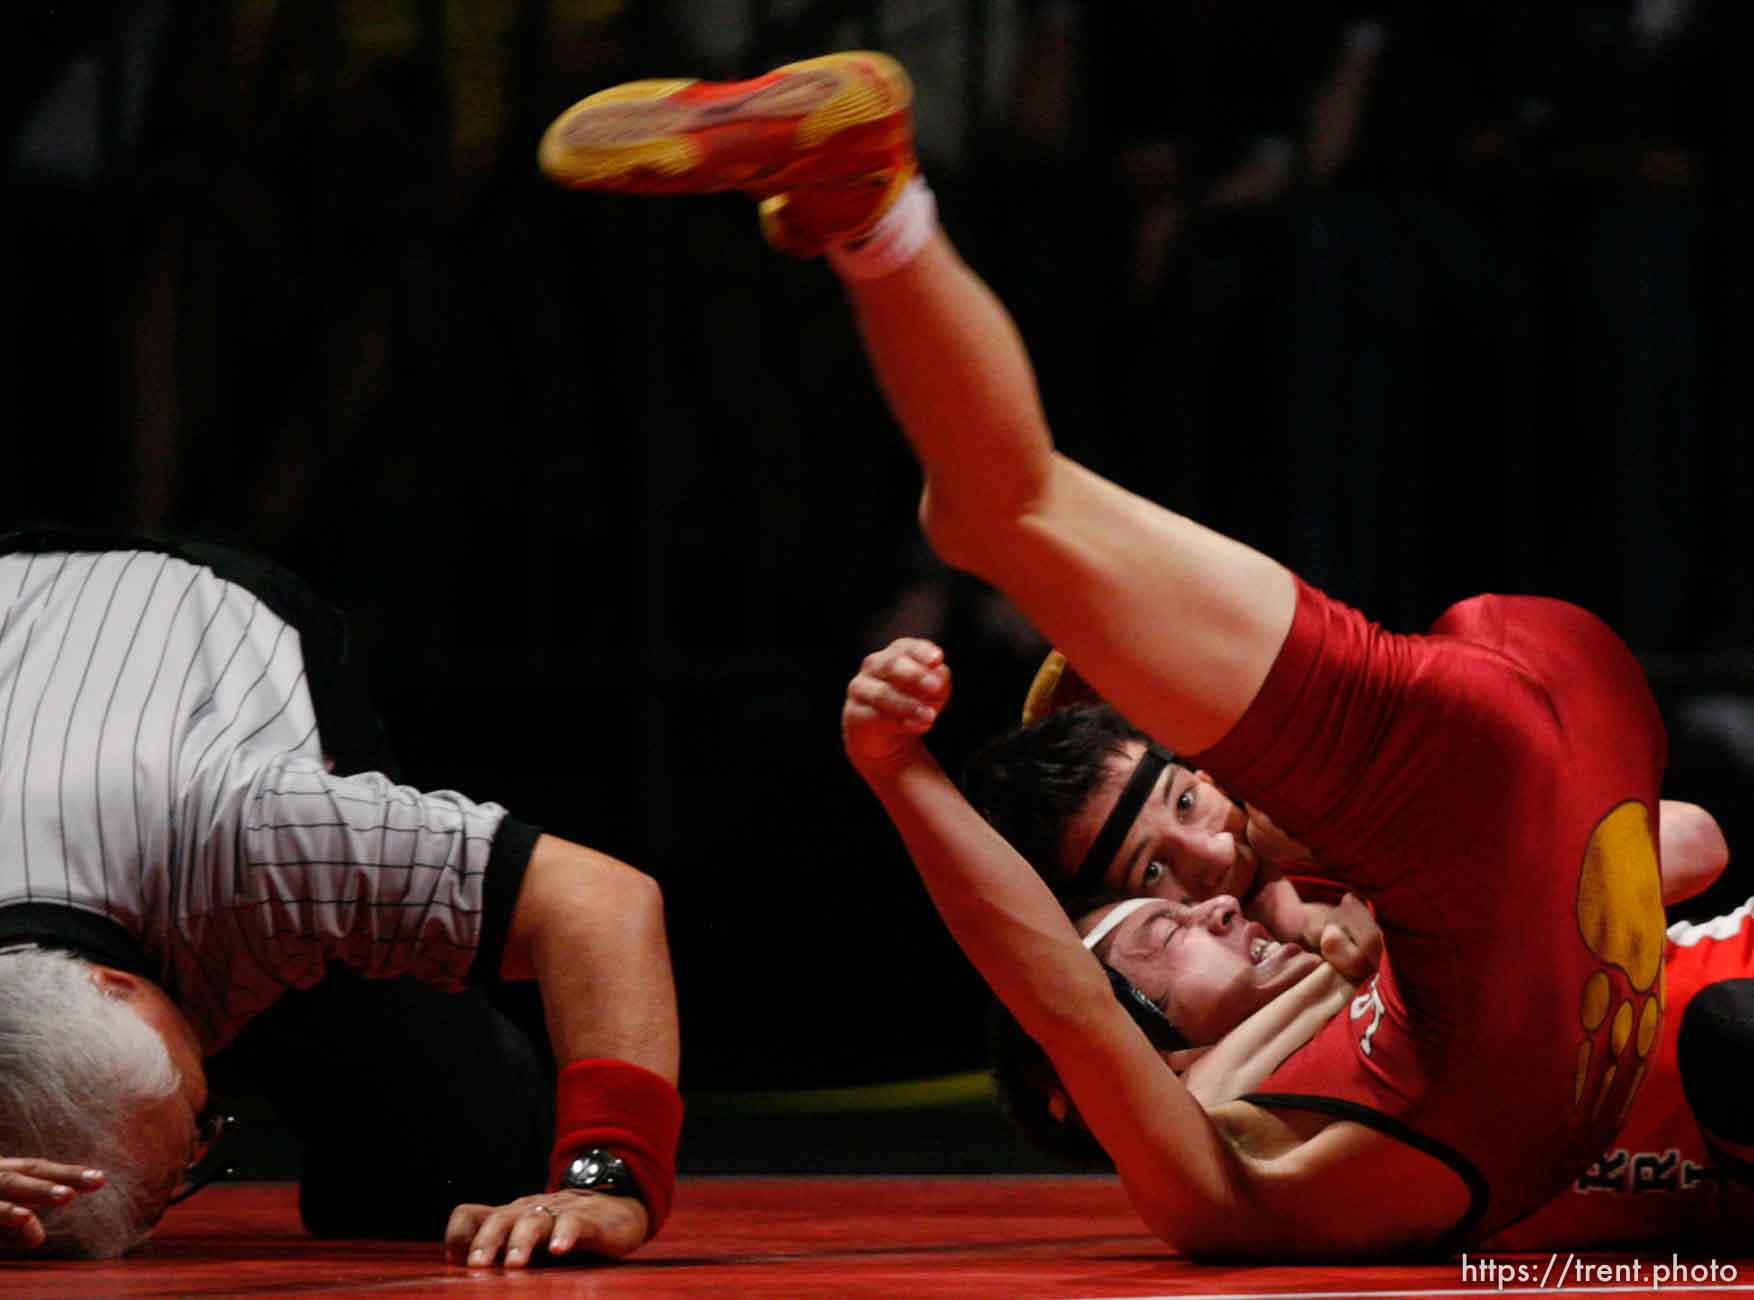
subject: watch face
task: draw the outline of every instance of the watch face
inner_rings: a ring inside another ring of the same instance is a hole
[[[600,1151],[592,1151],[573,1159],[562,1181],[563,1186],[578,1190],[588,1190],[613,1195],[638,1197],[638,1193],[629,1168],[618,1156]]]

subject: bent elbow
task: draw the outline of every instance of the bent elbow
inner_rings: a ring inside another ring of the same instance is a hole
[[[1216,1207],[1191,1212],[1184,1206],[1143,1206],[1135,1205],[1150,1232],[1178,1252],[1192,1259],[1204,1261],[1233,1261],[1259,1257],[1272,1234],[1262,1232],[1262,1222],[1240,1210],[1222,1210]]]

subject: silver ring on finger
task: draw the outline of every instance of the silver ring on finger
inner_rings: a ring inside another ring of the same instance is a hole
[[[553,1221],[557,1222],[558,1216],[556,1211],[544,1204],[539,1204],[532,1207],[533,1211],[547,1214]]]

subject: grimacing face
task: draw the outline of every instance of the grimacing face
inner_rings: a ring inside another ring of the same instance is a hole
[[[1321,957],[1295,944],[1279,941],[1260,923],[1246,919],[1235,897],[1222,895],[1192,906],[1165,899],[1138,908],[1096,945],[1095,954],[1150,998],[1194,1045],[1211,1044],[1321,964]],[[1106,904],[1077,919],[1079,935],[1088,934],[1117,904]]]

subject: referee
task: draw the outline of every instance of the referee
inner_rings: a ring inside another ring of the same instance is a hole
[[[405,787],[350,656],[341,617],[292,575],[252,555],[215,546],[41,531],[0,537],[0,1251],[116,1256],[142,1240],[168,1204],[198,1186],[224,1127],[207,1094],[204,1060],[215,1055],[274,1102],[303,1143],[300,1210],[311,1231],[341,1236],[443,1236],[454,1262],[525,1264],[534,1251],[624,1255],[656,1232],[670,1206],[680,1114],[675,1003],[658,885],[631,867],[517,821],[496,804]],[[534,978],[541,989],[548,1043],[533,1042],[495,1003],[500,982]]]

